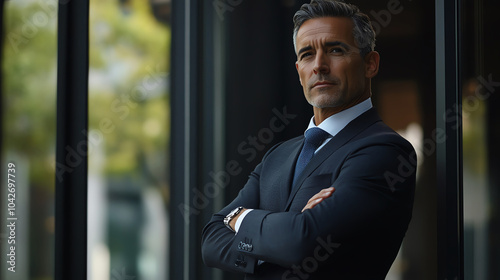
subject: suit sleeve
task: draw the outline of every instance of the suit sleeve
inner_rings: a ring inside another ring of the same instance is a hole
[[[233,250],[236,241],[235,234],[224,225],[223,220],[230,211],[240,206],[249,209],[257,209],[259,206],[259,180],[262,163],[250,174],[249,179],[236,198],[228,205],[219,212],[215,214],[203,230],[202,237],[202,256],[206,265],[210,267],[216,267],[228,271],[248,273],[253,273],[257,262],[256,258],[252,256],[246,256],[237,250]]]
[[[337,189],[333,195],[313,208],[302,213],[290,212],[275,213],[263,210],[254,210],[246,216],[237,235],[229,241],[223,251],[227,254],[239,252],[251,260],[261,260],[287,267],[298,265],[306,258],[313,255],[319,244],[327,246],[329,254],[334,255],[342,250],[337,248],[354,241],[353,238],[359,238],[360,233],[367,233],[383,235],[390,234],[398,237],[400,241],[404,235],[411,217],[416,169],[413,149],[410,144],[379,143],[375,144],[368,144],[352,152],[345,160],[338,176],[332,185]],[[249,242],[252,246],[240,246]],[[400,243],[396,242],[398,248]]]

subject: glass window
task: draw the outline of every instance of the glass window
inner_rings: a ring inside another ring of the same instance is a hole
[[[498,147],[498,115],[496,111],[500,103],[498,96],[500,76],[497,63],[500,57],[498,51],[500,44],[497,36],[492,36],[499,21],[497,16],[493,11],[498,10],[500,6],[498,2],[486,0],[465,2],[461,23],[463,27],[462,38],[463,46],[462,53],[466,54],[462,61],[463,70],[462,81],[462,106],[461,110],[463,123],[463,179],[464,213],[464,279],[484,280],[489,279],[498,279],[500,275],[500,269],[497,265],[500,261],[500,204],[498,167],[500,159]]]
[[[2,254],[0,258],[2,263],[0,279],[52,279],[54,262],[54,196],[55,174],[56,95],[57,53],[56,39],[57,11],[57,1],[47,1],[24,0],[22,1],[3,1],[3,29],[1,93],[1,133],[2,137],[1,148],[2,163],[1,203],[2,224],[7,223],[8,231],[4,225],[1,231]]]
[[[92,0],[90,4],[89,135],[88,262],[88,279],[122,279],[127,276],[143,279],[168,279],[168,215],[166,211],[169,202],[168,169],[169,157],[168,152],[170,133],[169,92],[168,92],[170,48],[169,1],[112,1]]]

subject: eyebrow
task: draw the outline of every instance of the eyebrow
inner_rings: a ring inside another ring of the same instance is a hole
[[[352,48],[347,44],[339,41],[334,41],[332,42],[327,42],[326,41],[325,46],[330,47],[335,46],[339,46],[339,45],[343,47],[348,51]],[[297,55],[300,56],[301,54],[302,53],[311,50],[312,48],[311,46],[307,46],[303,48],[302,48],[299,50]]]

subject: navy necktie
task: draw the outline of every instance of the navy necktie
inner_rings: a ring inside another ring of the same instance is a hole
[[[295,184],[295,182],[306,166],[312,158],[316,149],[327,139],[330,134],[323,130],[316,127],[314,127],[307,130],[305,134],[305,141],[300,154],[297,161],[295,169],[293,184]]]

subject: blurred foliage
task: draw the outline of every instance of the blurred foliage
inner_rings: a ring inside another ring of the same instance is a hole
[[[112,175],[128,174],[126,176],[155,176],[154,180],[166,181],[166,159],[170,127],[169,98],[167,93],[170,52],[170,28],[157,21],[153,16],[148,1],[129,1],[120,7],[114,0],[92,0],[91,4],[90,19],[90,77],[89,92],[90,128],[98,131],[104,136],[105,146],[105,174]],[[144,172],[145,164],[149,172]]]
[[[3,83],[2,87],[3,125],[3,145],[4,155],[14,154],[25,158],[29,161],[30,181],[33,186],[48,189],[53,189],[55,180],[54,175],[56,116],[55,112],[56,102],[56,53],[57,49],[56,30],[57,19],[54,14],[45,12],[40,13],[40,5],[34,1],[9,1],[5,3],[4,18],[4,40],[2,64]],[[36,17],[37,13],[46,17]]]
[[[462,109],[463,135],[463,164],[465,168],[474,174],[480,176],[485,176],[487,171],[487,160],[486,133],[487,129],[486,116],[486,104],[476,93],[477,88],[480,86],[476,80],[471,80],[466,82],[463,91]]]
[[[148,1],[133,0],[122,3],[117,0],[91,0],[90,12],[89,130],[101,135],[104,142],[104,159],[104,174],[143,174],[141,163],[162,168],[155,173],[164,177],[170,126],[168,83],[170,44],[170,28],[160,23],[154,18]],[[4,153],[14,153],[28,159],[30,166],[30,181],[32,186],[52,191],[55,184],[56,85],[57,73],[57,14],[49,2],[37,1],[8,1],[5,6],[4,19],[5,29],[2,66],[3,84],[2,92]],[[89,146],[91,159],[95,155],[92,141]]]
[[[149,1],[135,0],[122,1],[116,0],[91,0],[89,23],[90,46],[89,69],[89,173],[105,178],[134,178],[138,182],[144,182],[148,186],[161,187],[161,191],[168,200],[168,144],[170,136],[170,118],[168,84],[168,77],[170,61],[170,28],[160,23],[154,18]],[[29,163],[30,210],[30,275],[32,279],[52,279],[53,255],[53,223],[55,176],[57,53],[57,1],[41,0],[16,0],[5,2],[3,17],[4,27],[2,54],[2,138],[2,155],[8,159],[20,158]],[[19,174],[26,170],[18,169]]]

